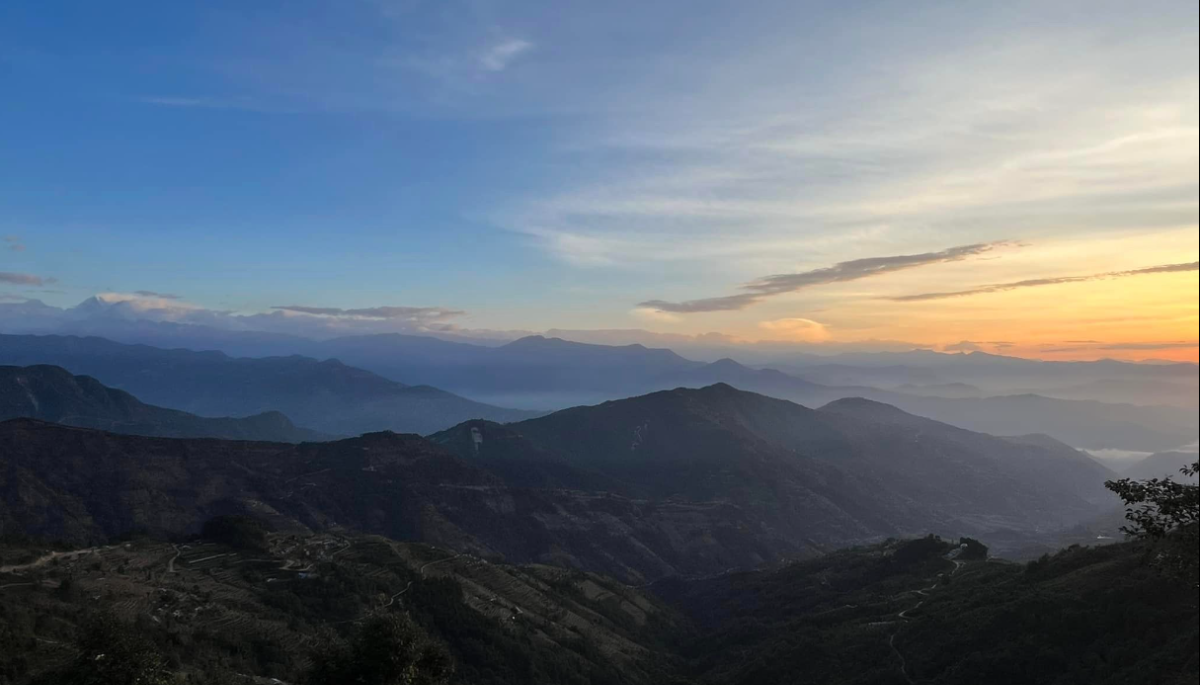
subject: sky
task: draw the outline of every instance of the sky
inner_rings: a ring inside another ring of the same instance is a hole
[[[398,330],[500,338],[550,330],[593,331],[597,339],[790,341],[827,350],[918,347],[1060,359],[1198,359],[1198,19],[1196,2],[706,2],[521,2],[388,0],[98,3],[14,0],[0,6],[0,329],[19,330],[44,322],[103,315],[314,335]]]

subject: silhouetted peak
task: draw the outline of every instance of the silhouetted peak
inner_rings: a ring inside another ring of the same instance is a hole
[[[897,418],[914,416],[892,405],[860,397],[848,397],[832,401],[820,408],[820,412],[876,418],[891,417]]]
[[[534,348],[543,347],[555,343],[562,343],[566,342],[559,338],[550,338],[540,335],[530,335],[512,341],[502,346],[502,347],[510,349]]]

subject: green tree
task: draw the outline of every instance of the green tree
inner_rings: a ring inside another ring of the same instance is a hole
[[[1197,522],[1200,518],[1200,502],[1197,485],[1175,481],[1169,478],[1158,478],[1141,481],[1126,479],[1105,482],[1106,487],[1116,493],[1126,504],[1126,519],[1132,524],[1121,529],[1128,534],[1142,538],[1160,538],[1173,531],[1190,531],[1194,537]],[[1200,470],[1200,461],[1181,469],[1181,473],[1186,476],[1196,475]]]
[[[405,614],[392,613],[374,616],[366,620],[350,643],[332,640],[313,657],[313,665],[306,680],[310,685],[445,685],[454,671],[450,656],[443,646],[430,640],[422,630]]]
[[[1159,478],[1142,481],[1127,479],[1106,482],[1106,487],[1116,493],[1126,504],[1126,518],[1131,524],[1122,528],[1125,533],[1138,538],[1158,541],[1156,560],[1160,566],[1172,569],[1197,583],[1197,573],[1200,568],[1200,551],[1198,531],[1200,516],[1200,488],[1196,484],[1177,482],[1169,478]],[[1180,469],[1183,476],[1193,476],[1200,472],[1200,461]]]

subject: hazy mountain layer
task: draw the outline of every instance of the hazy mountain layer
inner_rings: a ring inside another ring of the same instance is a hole
[[[428,433],[474,417],[507,422],[529,417],[533,413],[501,409],[428,387],[410,387],[405,383],[424,383],[496,404],[537,409],[556,409],[679,387],[701,387],[718,382],[815,407],[841,398],[866,397],[957,426],[998,435],[1047,434],[1076,447],[1160,452],[1193,442],[1200,431],[1200,420],[1193,408],[1053,398],[1028,393],[993,396],[980,385],[978,395],[965,386],[937,382],[978,375],[1034,377],[1039,369],[1058,383],[1092,380],[1106,387],[1170,385],[1172,392],[1162,394],[1164,405],[1186,395],[1195,365],[1140,365],[1114,362],[1042,363],[988,355],[941,355],[930,353],[845,358],[865,365],[829,374],[829,366],[793,366],[791,374],[772,369],[752,369],[727,358],[708,364],[687,360],[670,351],[634,345],[617,347],[532,337],[493,347],[407,335],[376,335],[315,342],[295,338],[295,348],[328,360],[303,357],[230,358],[223,355],[122,345],[99,339],[52,336],[0,336],[0,363],[54,363],[134,393],[147,401],[204,415],[242,415],[277,409],[304,426],[332,433],[352,434],[383,429]],[[921,369],[875,366],[893,358],[908,363],[928,363]],[[923,384],[906,393],[866,384],[897,387],[916,381]],[[810,370],[819,378],[844,382],[833,385],[797,377]]]
[[[1180,472],[1181,468],[1195,463],[1200,457],[1196,452],[1163,452],[1150,455],[1124,469],[1121,473],[1121,477],[1139,480],[1169,477],[1178,482],[1196,482],[1197,476],[1184,477]]]
[[[219,352],[200,352],[115,343],[104,339],[55,336],[4,336],[0,336],[0,364],[57,364],[76,374],[87,374],[110,386],[130,392],[145,402],[187,411],[203,416],[246,416],[272,410],[281,411],[301,426],[332,434],[351,435],[380,430],[429,433],[475,417],[506,421],[529,417],[533,414],[479,403],[427,386],[409,386],[333,360],[320,361],[305,357],[233,358]]]
[[[129,393],[111,388],[88,376],[76,376],[58,366],[41,365],[25,367],[0,366],[0,420],[22,417],[34,418],[72,426],[101,429],[119,433],[163,437],[217,438],[285,442],[330,439],[329,435],[297,427],[280,412],[266,412],[243,418],[209,418],[143,403]]]
[[[636,345],[618,346],[591,345],[535,336],[493,348],[415,336],[383,335],[335,339],[316,344],[322,356],[329,356],[400,381],[427,383],[491,402],[541,409],[555,409],[678,387],[700,387],[721,381],[739,388],[815,407],[845,397],[865,397],[892,404],[911,412],[972,430],[1000,435],[1047,433],[1076,447],[1165,451],[1194,441],[1200,431],[1196,410],[1197,369],[1191,364],[1143,365],[1114,362],[1040,362],[982,354],[950,355],[922,352],[899,355],[846,355],[842,366],[816,363],[790,366],[787,373],[771,368],[753,369],[726,358],[708,364],[688,360],[670,351]],[[1039,388],[1059,393],[1051,398],[1034,394]],[[896,387],[907,383],[925,385],[907,392]]]

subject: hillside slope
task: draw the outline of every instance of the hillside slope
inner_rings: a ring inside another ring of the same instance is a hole
[[[664,581],[650,589],[696,622],[698,636],[680,649],[696,682],[705,685],[789,685],[800,682],[839,685],[855,683],[965,685],[1055,684],[1059,683],[1180,685],[1197,682],[1197,608],[1194,582],[1164,574],[1152,565],[1153,543],[1127,543],[1098,548],[1071,548],[1027,565],[990,560],[947,560],[957,546],[932,537],[843,551],[774,572],[734,574],[703,581]]]
[[[111,388],[88,376],[75,376],[61,367],[42,365],[25,367],[0,366],[0,420],[22,417],[38,419],[77,427],[94,428],[120,433],[158,437],[216,438],[284,442],[331,439],[328,435],[297,427],[280,412],[267,412],[243,418],[209,418],[143,403],[129,393]]]
[[[0,567],[0,677],[24,685],[81,651],[79,627],[92,611],[109,612],[138,631],[178,675],[200,685],[300,682],[316,647],[335,635],[352,636],[363,618],[403,613],[446,646],[456,665],[453,685],[824,685],[929,683],[934,685],[1189,684],[1198,679],[1195,582],[1165,574],[1152,564],[1153,543],[1123,543],[1100,548],[1071,548],[1026,565],[984,558],[987,549],[969,541],[966,548],[932,537],[843,550],[774,571],[726,574],[699,580],[672,579],[635,589],[608,578],[546,566],[510,566],[423,545],[399,543],[369,536],[271,534],[258,547],[230,547],[208,538],[173,545],[139,538],[127,544],[76,550],[51,550],[28,543],[0,542],[0,556],[13,562]]]
[[[508,426],[474,420],[429,437],[378,432],[340,441],[302,444],[138,438],[22,420],[0,423],[1,522],[9,529],[84,543],[142,530],[168,536],[191,532],[208,516],[250,512],[272,519],[281,529],[328,530],[340,527],[509,560],[567,565],[642,583],[669,575],[700,575],[809,557],[848,544],[930,532],[989,537],[1017,549],[1109,510],[1117,503],[1102,485],[1112,474],[1088,457],[1047,439],[1016,441],[972,433],[866,401],[845,401],[817,410],[719,385],[699,390],[677,390],[569,410]]]
[[[509,486],[501,476],[450,455],[445,449],[418,436],[377,433],[334,442],[295,445],[213,440],[174,440],[122,435],[20,419],[0,423],[0,534],[21,534],[91,545],[136,531],[170,537],[196,532],[206,518],[226,514],[254,514],[281,530],[302,532],[345,529],[426,543],[514,563],[543,562],[601,572],[639,583],[671,574],[704,574],[736,566],[752,566],[813,549],[800,538],[765,534],[754,514],[730,503],[635,499],[609,490]],[[829,539],[842,539],[831,529]]]
[[[1083,454],[1051,440],[1044,444],[1007,440],[960,429],[866,400],[844,399],[817,410],[718,384],[697,390],[679,389],[588,407],[578,407],[510,425],[510,429],[545,453],[579,468],[595,469],[621,482],[632,496],[725,500],[763,507],[766,512],[798,507],[795,520],[778,524],[810,531],[814,520],[824,526],[861,525],[880,533],[899,533],[966,525],[977,532],[1007,528],[1023,529],[1076,523],[1114,502],[1102,485],[1112,472]],[[477,454],[487,455],[491,446],[485,440]]]
[[[448,648],[456,666],[453,685],[657,685],[674,663],[663,647],[664,637],[685,630],[660,602],[606,577],[543,566],[509,566],[422,545],[398,543],[370,536],[270,534],[261,549],[238,548],[203,539],[173,545],[147,540],[62,554],[38,565],[46,550],[0,543],[0,556],[33,560],[0,569],[0,617],[0,681],[25,684],[28,678],[51,670],[76,650],[79,624],[99,608],[132,625],[169,659],[175,672],[200,685],[300,683],[315,651],[331,634],[353,635],[361,621],[373,615],[405,613]]]

